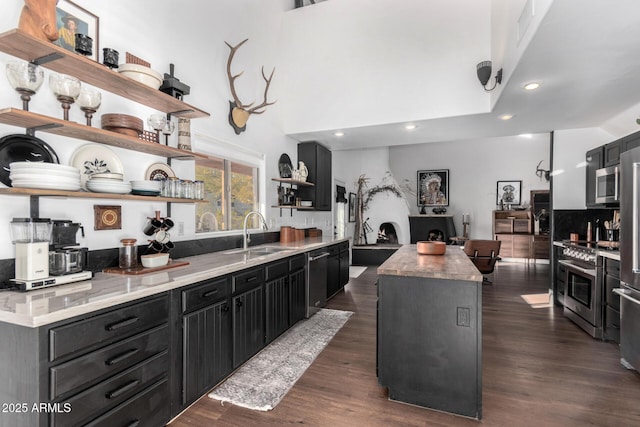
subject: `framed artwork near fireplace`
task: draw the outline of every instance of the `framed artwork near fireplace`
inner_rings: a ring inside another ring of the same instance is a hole
[[[441,169],[439,170],[423,170],[417,171],[417,207],[428,207],[449,206],[449,169]]]
[[[522,181],[518,180],[519,181],[514,180],[510,181],[497,181],[497,205],[521,205],[521,187]]]
[[[356,193],[349,193],[348,202],[348,222],[355,222],[356,197]]]

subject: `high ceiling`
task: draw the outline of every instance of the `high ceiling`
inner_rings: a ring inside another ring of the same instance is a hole
[[[502,92],[491,113],[438,119],[416,122],[417,128],[407,132],[403,123],[391,123],[365,127],[344,129],[345,136],[336,137],[333,130],[290,135],[299,140],[316,140],[335,150],[367,148],[444,141],[475,139],[486,137],[548,132],[553,130],[582,128],[599,126],[626,110],[640,103],[640,2],[629,0],[611,2],[600,0],[555,0],[516,67],[503,84]],[[530,92],[523,90],[522,84],[531,80],[542,81],[542,85],[538,90]],[[506,121],[497,118],[504,114],[513,114],[513,119]],[[470,73],[475,73],[475,64],[470,64]]]

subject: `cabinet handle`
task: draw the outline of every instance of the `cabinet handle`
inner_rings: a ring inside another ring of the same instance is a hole
[[[218,289],[215,289],[204,293],[202,296],[204,298],[209,298],[209,297],[214,295],[218,293]]]
[[[138,317],[132,317],[130,318],[124,320],[104,326],[107,331],[113,331],[120,328],[136,323],[139,319]]]
[[[120,362],[130,357],[139,352],[139,349],[135,348],[125,352],[113,358],[106,361],[105,360],[105,364],[110,366]]]
[[[257,280],[258,276],[252,276],[254,277],[247,278],[246,281],[247,282],[251,282]]]
[[[130,390],[139,384],[140,384],[140,380],[135,379],[131,381],[123,386],[115,390],[105,393],[105,397],[109,399],[112,399],[117,397]]]
[[[221,309],[224,312],[228,312],[229,310],[229,306],[226,304],[224,304]]]
[[[136,420],[134,420],[130,423],[125,426],[126,427],[135,427],[139,425],[140,424],[140,420],[134,419]]]
[[[242,307],[243,303],[242,304],[242,300],[237,300],[236,302],[236,306],[238,307]]]

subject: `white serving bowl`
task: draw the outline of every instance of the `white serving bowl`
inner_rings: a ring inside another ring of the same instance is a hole
[[[147,254],[141,256],[141,262],[143,267],[150,268],[160,267],[167,264],[169,260],[169,253],[157,253],[155,254]]]
[[[163,81],[162,75],[148,67],[136,64],[127,64],[119,64],[118,72],[126,76],[127,77],[137,81],[155,89],[158,89],[161,85]]]

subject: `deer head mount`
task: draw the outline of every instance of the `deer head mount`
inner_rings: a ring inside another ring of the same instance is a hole
[[[243,74],[243,71],[235,75],[231,74],[231,64],[234,56],[237,51],[248,39],[246,39],[235,46],[231,46],[228,42],[224,42],[230,49],[227,65],[227,73],[229,81],[231,93],[233,97],[233,101],[229,101],[230,106],[229,117],[229,122],[237,135],[246,130],[246,124],[251,114],[261,114],[265,112],[267,107],[277,101],[268,102],[267,97],[270,84],[275,71],[275,67],[267,79],[264,70],[262,66],[262,76],[266,83],[263,102],[259,105],[253,106],[254,102],[247,104],[242,103],[239,98],[235,89],[235,80]]]

